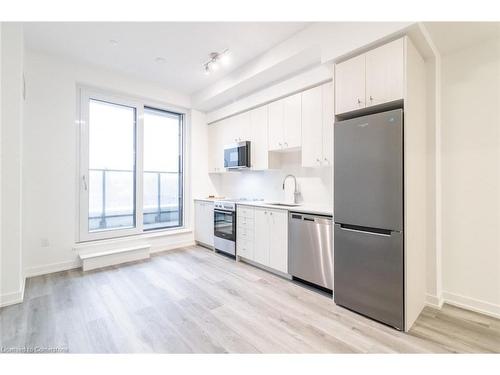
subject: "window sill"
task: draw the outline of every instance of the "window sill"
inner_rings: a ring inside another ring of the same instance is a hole
[[[193,230],[189,228],[176,228],[178,229],[155,230],[150,232],[107,239],[95,240],[84,241],[76,242],[72,250],[79,251],[83,249],[94,247],[119,244],[128,242],[132,241],[152,239],[153,238],[166,237],[189,233],[193,233]]]

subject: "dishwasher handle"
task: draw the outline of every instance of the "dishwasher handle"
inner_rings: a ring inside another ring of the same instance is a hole
[[[303,214],[291,213],[290,216],[291,220],[295,220],[308,222],[325,225],[332,225],[332,218],[323,216],[318,216]]]

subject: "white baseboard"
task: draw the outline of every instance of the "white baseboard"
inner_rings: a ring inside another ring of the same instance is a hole
[[[25,277],[31,277],[43,275],[58,272],[79,268],[82,266],[80,260],[76,258],[75,260],[56,263],[49,264],[38,266],[32,267],[25,269]],[[181,242],[166,246],[152,246],[150,253],[157,253],[165,251],[177,249],[178,248],[194,246],[196,242],[192,241],[185,242]]]
[[[0,295],[0,308],[3,307],[9,306],[15,304],[22,303],[24,298],[25,284],[25,278],[23,278],[21,288],[19,291],[2,295]]]
[[[427,307],[428,306],[437,309],[441,309],[444,303],[444,299],[435,295],[430,294],[426,294],[426,299],[425,303]]]
[[[43,275],[58,272],[79,268],[81,267],[81,263],[79,259],[75,259],[75,260],[50,264],[32,267],[25,269],[25,277],[31,277]]]
[[[500,305],[468,297],[461,295],[448,292],[443,292],[443,298],[445,303],[476,312],[496,318],[500,318]]]

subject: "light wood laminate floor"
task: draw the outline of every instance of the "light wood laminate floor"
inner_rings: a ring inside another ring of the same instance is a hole
[[[0,309],[0,345],[4,352],[16,348],[48,348],[72,352],[121,353],[140,352],[187,353],[400,353],[500,352],[500,321],[474,313],[448,306],[439,311],[426,308],[409,334],[402,333],[335,305],[331,298],[246,264],[238,263],[200,247],[194,247],[167,252],[154,256],[149,260],[85,273],[80,270],[73,270],[27,279],[24,303]]]

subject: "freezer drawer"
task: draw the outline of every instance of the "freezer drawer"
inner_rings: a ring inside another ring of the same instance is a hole
[[[332,237],[332,219],[329,217],[290,212],[289,217],[289,263],[288,272],[293,276],[331,290],[333,287],[333,260]]]
[[[335,222],[346,223],[367,227],[392,229],[403,231],[403,139],[402,110],[398,109],[338,122],[334,126],[334,192]]]
[[[401,330],[404,330],[404,270],[403,247],[403,233],[395,232],[388,234],[376,233],[343,227],[339,224],[335,224],[334,233],[334,281],[335,285],[334,296],[335,303]]]

